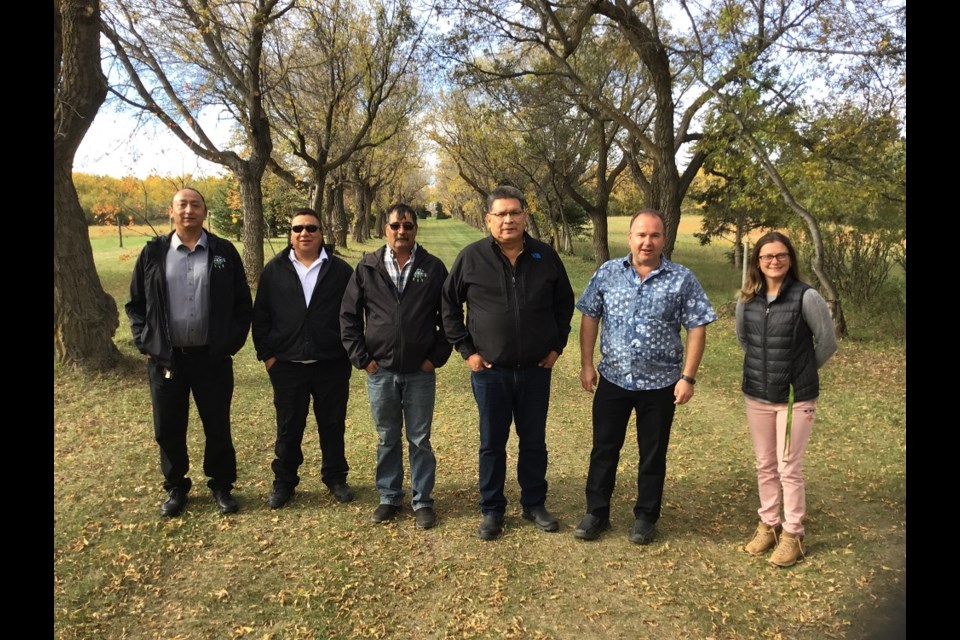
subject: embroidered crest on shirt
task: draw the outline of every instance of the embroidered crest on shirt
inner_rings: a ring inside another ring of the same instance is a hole
[[[428,274],[421,268],[417,268],[412,275],[413,281],[417,282],[421,282],[425,280]]]
[[[213,259],[213,267],[219,269],[223,269],[226,265],[226,258],[220,255],[216,255]]]

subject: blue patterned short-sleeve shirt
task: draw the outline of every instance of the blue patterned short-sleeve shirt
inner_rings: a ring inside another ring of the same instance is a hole
[[[716,321],[716,313],[695,275],[687,268],[661,257],[661,265],[641,281],[628,256],[604,262],[594,273],[576,306],[584,315],[601,320],[599,373],[609,381],[627,390],[651,390],[667,387],[679,380],[683,361],[683,347],[680,334],[681,325],[687,330]]]

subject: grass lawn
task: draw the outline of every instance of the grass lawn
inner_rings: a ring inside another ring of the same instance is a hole
[[[54,633],[56,638],[275,638],[505,638],[798,639],[898,637],[904,614],[906,555],[906,344],[876,335],[845,341],[823,372],[817,424],[807,453],[807,558],[792,569],[780,569],[741,550],[755,528],[757,503],[753,457],[739,390],[742,355],[734,337],[732,307],[740,276],[723,258],[724,248],[700,246],[683,227],[673,258],[697,272],[721,318],[708,329],[707,348],[693,401],[677,410],[658,539],[646,548],[629,543],[637,465],[636,439],[627,436],[612,505],[613,530],[596,542],[582,542],[571,535],[584,510],[584,484],[591,441],[590,396],[578,386],[577,313],[569,344],[554,372],[547,441],[550,451],[548,507],[562,520],[560,533],[541,533],[520,517],[515,469],[508,465],[506,534],[496,542],[477,540],[477,416],[467,368],[456,354],[439,372],[433,443],[438,459],[436,506],[441,523],[432,531],[416,531],[409,503],[396,523],[376,526],[369,519],[379,500],[373,483],[377,440],[370,418],[363,372],[353,372],[345,443],[357,500],[338,505],[321,484],[318,438],[309,418],[298,496],[282,511],[268,510],[275,418],[269,381],[249,342],[235,359],[236,388],[232,413],[239,468],[237,516],[221,517],[203,483],[201,426],[193,408],[189,438],[194,488],[184,517],[161,520],[162,489],[145,370],[124,317],[115,339],[127,361],[112,373],[86,378],[66,369],[55,370]],[[122,309],[132,268],[145,236],[126,235],[121,249],[114,230],[94,229],[90,236],[102,281]],[[422,220],[418,240],[450,267],[459,249],[482,234],[455,220]],[[565,258],[577,296],[595,268],[592,257]],[[626,255],[626,219],[610,220],[611,255]],[[352,265],[379,241],[343,252]],[[510,461],[516,460],[516,437],[508,447]]]

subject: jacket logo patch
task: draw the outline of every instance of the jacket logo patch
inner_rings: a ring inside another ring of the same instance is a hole
[[[534,259],[539,260],[541,259],[541,254],[538,252],[532,252],[531,255]]]
[[[221,269],[226,266],[226,260],[222,255],[217,255],[213,257],[212,264],[214,268]]]
[[[421,268],[417,268],[412,275],[412,279],[416,282],[420,282],[424,281],[427,277],[427,273]]]

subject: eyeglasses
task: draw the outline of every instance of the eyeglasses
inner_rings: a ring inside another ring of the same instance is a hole
[[[766,264],[771,262],[775,260],[778,262],[785,262],[789,257],[789,253],[780,253],[776,254],[759,255],[759,261]]]
[[[508,216],[518,218],[524,216],[524,211],[521,210],[517,211],[511,211],[491,212],[488,214],[502,220]]]
[[[309,233],[315,233],[319,231],[320,227],[318,225],[311,224],[307,225],[295,225],[290,228],[293,233],[300,233],[305,230]]]
[[[402,227],[406,231],[412,231],[415,227],[414,223],[408,222],[401,223],[397,222],[387,224],[391,229],[395,231],[399,230]]]

